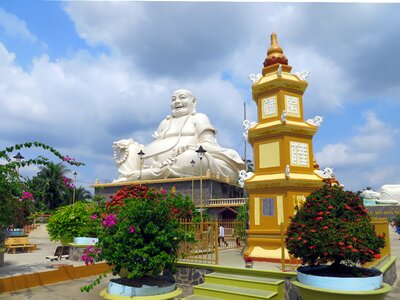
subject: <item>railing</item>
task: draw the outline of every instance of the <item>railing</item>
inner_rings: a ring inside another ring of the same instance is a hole
[[[192,262],[210,264],[218,264],[218,230],[217,223],[211,221],[197,222],[187,221],[185,220],[180,222],[183,227],[185,232],[185,240],[180,243],[178,253],[179,261]]]
[[[190,220],[182,220],[181,225],[184,229],[186,239],[182,242],[180,244],[178,253],[179,261],[194,262],[208,264],[218,264],[218,251],[223,250],[241,247],[242,242],[240,238],[236,233],[240,232],[243,223],[235,220],[214,221],[194,222]],[[221,225],[224,229],[224,238],[219,237],[219,229]]]
[[[215,207],[226,206],[241,206],[246,203],[246,198],[219,198],[217,199],[209,199],[208,203],[208,207],[212,207],[217,206]]]

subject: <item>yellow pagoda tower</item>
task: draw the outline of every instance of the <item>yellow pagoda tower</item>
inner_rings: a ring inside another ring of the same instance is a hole
[[[280,261],[284,250],[286,259],[290,258],[287,251],[281,248],[281,223],[285,231],[290,221],[289,217],[295,215],[295,206],[300,205],[311,192],[322,185],[322,178],[314,173],[315,168],[312,144],[312,138],[317,131],[318,127],[305,122],[303,114],[303,102],[302,97],[308,85],[306,81],[294,74],[290,73],[292,67],[288,65],[288,61],[278,43],[276,34],[272,33],[271,38],[271,45],[267,53],[262,74],[253,79],[252,96],[258,107],[258,124],[249,129],[248,136],[249,143],[253,146],[255,174],[245,182],[245,187],[249,195],[249,210],[250,222],[247,234],[247,248],[244,255],[254,260],[275,261]]]

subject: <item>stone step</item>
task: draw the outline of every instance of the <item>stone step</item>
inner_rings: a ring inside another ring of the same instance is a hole
[[[274,300],[278,299],[278,294],[277,292],[255,289],[240,287],[218,284],[209,283],[206,283],[194,286],[194,294],[200,296],[214,297],[217,298],[233,300],[240,300],[263,299],[269,299]]]
[[[205,282],[208,283],[219,284],[231,286],[247,288],[265,290],[270,291],[277,292],[283,295],[284,287],[284,280],[281,279],[267,278],[262,277],[245,275],[214,272],[215,273],[205,274]]]

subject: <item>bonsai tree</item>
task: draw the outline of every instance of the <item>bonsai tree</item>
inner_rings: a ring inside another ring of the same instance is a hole
[[[112,266],[114,275],[118,273],[123,277],[134,280],[143,279],[147,276],[156,277],[162,271],[167,269],[173,271],[175,263],[178,257],[178,249],[180,241],[184,239],[184,232],[178,219],[185,218],[190,218],[194,209],[194,204],[188,197],[184,198],[179,194],[142,186],[129,186],[122,189],[115,194],[111,202],[107,203],[105,211],[101,214],[92,216],[92,218],[101,218],[101,226],[98,233],[99,242],[95,246],[87,248],[82,258],[87,264],[97,261],[105,261]],[[82,288],[83,291],[88,291],[100,280],[96,279],[94,283]]]
[[[380,250],[384,245],[384,236],[377,236],[370,221],[370,217],[367,212],[360,197],[350,191],[346,191],[341,187],[337,185],[332,185],[330,181],[326,181],[322,188],[315,191],[308,196],[303,206],[298,209],[297,213],[292,219],[288,228],[286,242],[288,252],[296,258],[300,258],[303,264],[307,264],[313,266],[332,262],[331,269],[343,269],[342,265],[349,265],[364,264],[380,257]]]

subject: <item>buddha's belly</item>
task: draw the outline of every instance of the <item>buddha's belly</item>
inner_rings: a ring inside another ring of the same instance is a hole
[[[166,160],[171,158],[174,154],[174,150],[182,146],[195,146],[197,141],[195,137],[191,136],[177,136],[175,137],[167,137],[161,140],[156,140],[146,146],[145,151],[144,165],[150,166],[160,162],[164,162]],[[193,155],[197,155],[196,154],[193,150]]]

